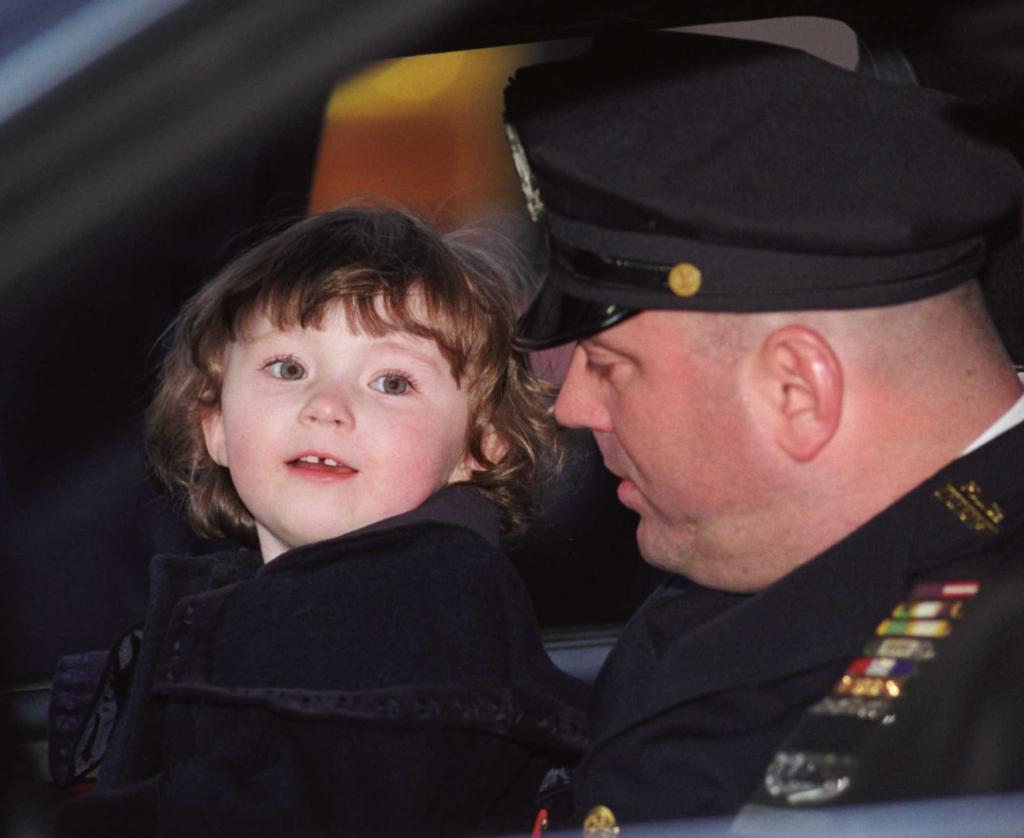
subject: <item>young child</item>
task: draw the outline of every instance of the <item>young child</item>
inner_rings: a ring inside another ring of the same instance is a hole
[[[198,533],[256,548],[198,557],[157,557],[152,566],[151,600],[126,709],[123,701],[96,787],[63,811],[62,826],[73,834],[190,836],[451,835],[530,830],[539,782],[553,764],[571,761],[584,745],[582,685],[557,671],[542,650],[528,596],[498,545],[498,533],[521,527],[532,495],[538,462],[553,433],[541,386],[512,347],[515,290],[496,263],[456,237],[442,238],[416,219],[395,210],[343,209],[306,219],[236,260],[187,304],[177,320],[150,418],[150,451],[158,477],[186,493],[188,517]]]

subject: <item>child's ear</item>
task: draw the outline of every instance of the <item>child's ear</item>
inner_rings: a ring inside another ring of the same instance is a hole
[[[213,407],[204,411],[201,420],[202,429],[207,450],[211,458],[220,466],[227,467],[228,461],[222,414],[219,408]]]
[[[495,463],[500,462],[505,456],[509,449],[509,445],[506,439],[498,433],[492,424],[488,424],[487,428],[482,438],[481,447],[485,456],[490,462]]]
[[[485,458],[494,464],[502,460],[510,447],[502,436],[497,433],[492,425],[488,424],[481,440],[481,449]],[[467,451],[462,460],[449,478],[449,483],[454,483],[469,480],[473,472],[482,470],[482,466],[471,453]]]

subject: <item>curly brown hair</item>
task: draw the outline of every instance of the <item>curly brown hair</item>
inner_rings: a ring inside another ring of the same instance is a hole
[[[171,327],[158,390],[147,415],[147,445],[156,476],[173,491],[184,491],[188,521],[201,536],[231,539],[251,547],[257,544],[254,521],[235,490],[228,470],[214,462],[207,451],[202,430],[202,417],[219,406],[225,352],[253,315],[264,314],[279,328],[319,328],[328,309],[340,302],[354,328],[374,337],[397,331],[435,340],[458,385],[468,387],[471,413],[465,448],[479,466],[468,480],[498,505],[505,534],[520,532],[528,517],[540,477],[540,462],[557,465],[561,458],[551,408],[552,387],[532,374],[525,358],[513,345],[521,262],[510,248],[498,258],[494,240],[481,241],[463,231],[443,236],[409,213],[393,209],[350,207],[308,217],[272,237],[234,261],[187,302]],[[492,434],[502,443],[492,461],[487,442]]]

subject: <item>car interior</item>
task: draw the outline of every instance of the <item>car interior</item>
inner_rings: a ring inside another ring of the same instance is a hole
[[[985,111],[990,133],[1024,161],[1024,10],[1011,0],[958,3],[750,0],[662,0],[500,4],[491,0],[336,2],[322,0],[159,0],[131,5],[108,0],[12,1],[0,13],[0,324],[5,351],[0,373],[7,404],[0,417],[0,511],[3,523],[0,703],[7,744],[2,785],[9,835],[46,836],[64,791],[51,785],[46,762],[49,679],[62,655],[107,648],[145,613],[148,561],[153,555],[218,549],[189,533],[174,502],[152,482],[143,450],[143,421],[167,327],[182,302],[231,258],[292,219],[348,201],[375,200],[412,209],[443,226],[476,224],[519,244],[540,273],[546,256],[523,211],[501,128],[501,88],[517,66],[582,50],[594,34],[628,27],[681,28],[784,43],[893,82],[925,85],[961,96]],[[567,432],[570,460],[541,492],[538,518],[508,552],[530,591],[548,651],[563,670],[592,681],[622,625],[662,578],[639,557],[634,540],[636,517],[617,503],[614,483],[587,433]],[[1015,230],[982,276],[994,318],[1016,363],[1024,362],[1024,251]],[[564,356],[535,359],[556,381]]]

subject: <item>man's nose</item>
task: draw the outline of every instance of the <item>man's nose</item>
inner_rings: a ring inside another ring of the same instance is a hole
[[[308,398],[302,407],[299,420],[307,424],[320,424],[338,426],[349,426],[354,425],[354,418],[351,408],[351,400],[342,387],[334,386],[320,386],[310,393]]]
[[[601,394],[599,384],[586,369],[586,356],[578,345],[574,350],[569,368],[554,406],[555,419],[562,425],[571,428],[588,428],[593,431],[608,432],[612,430],[611,420]]]

